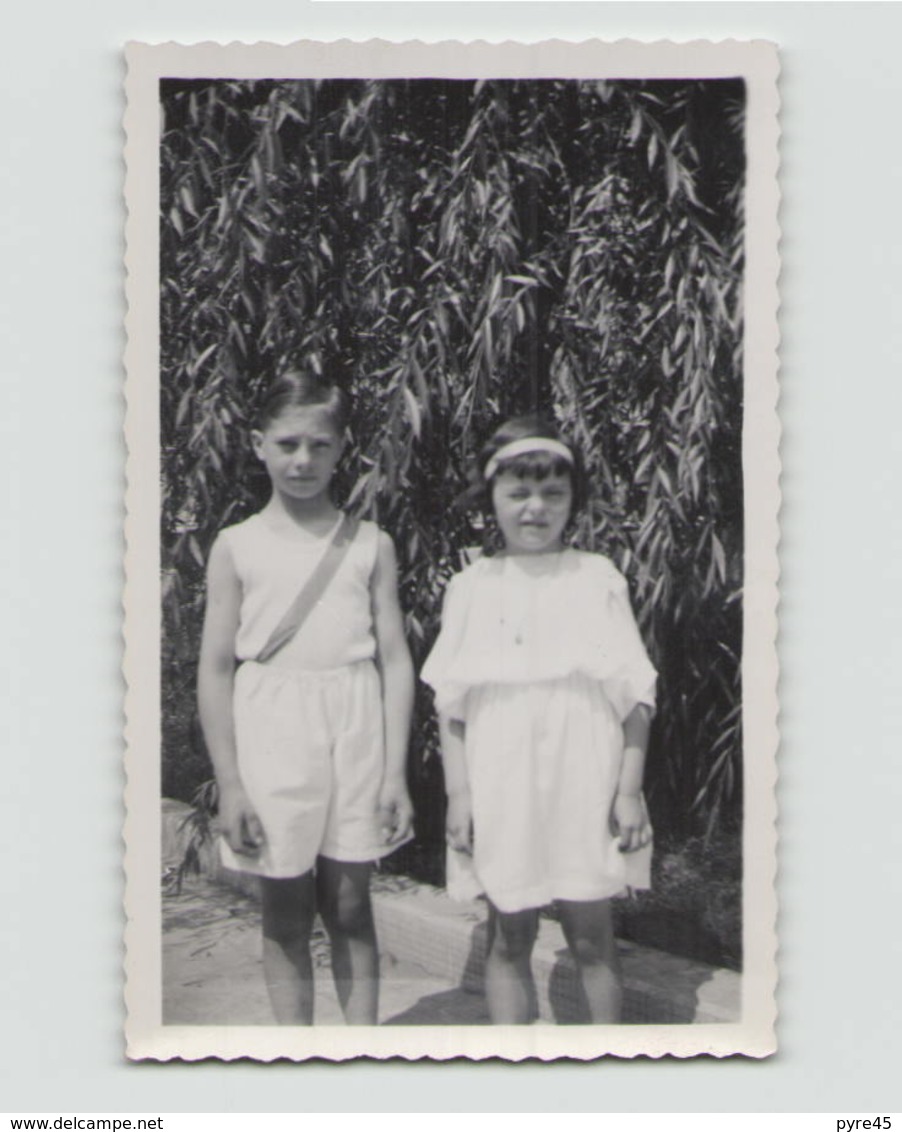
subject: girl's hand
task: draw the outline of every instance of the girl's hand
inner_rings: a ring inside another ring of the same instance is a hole
[[[257,855],[265,843],[265,837],[261,823],[243,788],[237,787],[224,791],[220,790],[219,817],[221,830],[232,850],[237,854],[251,856]]]
[[[451,848],[472,855],[473,845],[473,835],[472,804],[468,790],[449,794],[446,818],[446,841]]]
[[[413,808],[405,783],[400,780],[389,780],[384,783],[380,792],[379,807],[379,819],[381,831],[385,845],[398,844],[408,839],[412,831],[413,819]]]
[[[642,848],[652,840],[652,829],[644,802],[640,794],[624,794],[618,793],[615,797],[612,810],[612,823],[614,834],[619,837],[619,847],[621,852],[631,852]]]

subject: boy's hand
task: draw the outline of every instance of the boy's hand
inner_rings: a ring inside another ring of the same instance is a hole
[[[644,801],[640,795],[618,793],[615,797],[612,810],[612,824],[614,834],[619,837],[619,847],[621,852],[631,852],[642,848],[652,840],[652,831]]]
[[[446,818],[446,841],[451,848],[472,855],[473,841],[472,805],[469,792],[463,791],[449,795]]]
[[[389,780],[383,784],[380,794],[378,810],[381,834],[386,845],[398,844],[408,839],[412,831],[413,819],[413,808],[405,783],[399,780]]]
[[[221,830],[232,850],[237,854],[251,856],[257,855],[265,843],[265,837],[262,825],[244,790],[240,788],[234,788],[227,791],[220,791],[219,816]]]

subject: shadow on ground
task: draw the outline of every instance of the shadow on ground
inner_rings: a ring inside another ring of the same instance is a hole
[[[461,988],[453,988],[448,990],[423,996],[410,1007],[398,1014],[384,1018],[382,1025],[487,1025],[489,1020],[482,995],[469,992]]]

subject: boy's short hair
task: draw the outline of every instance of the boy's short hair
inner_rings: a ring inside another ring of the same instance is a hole
[[[338,434],[343,435],[348,425],[349,411],[348,399],[343,389],[329,378],[294,368],[287,370],[275,379],[265,391],[258,405],[253,418],[253,428],[263,431],[288,408],[321,407],[328,413]]]

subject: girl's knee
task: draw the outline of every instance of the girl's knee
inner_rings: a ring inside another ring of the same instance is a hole
[[[612,941],[593,937],[573,936],[568,942],[570,952],[579,966],[584,968],[602,966],[614,968],[616,964],[616,951]]]
[[[612,913],[608,902],[594,902],[582,904],[562,901],[559,905],[561,923],[570,952],[580,967],[607,966],[615,969],[617,962],[616,942],[614,937]]]
[[[531,913],[521,914],[507,914],[495,913],[491,939],[491,952],[499,958],[511,962],[528,958],[531,954],[537,934],[538,926],[537,916]]]

